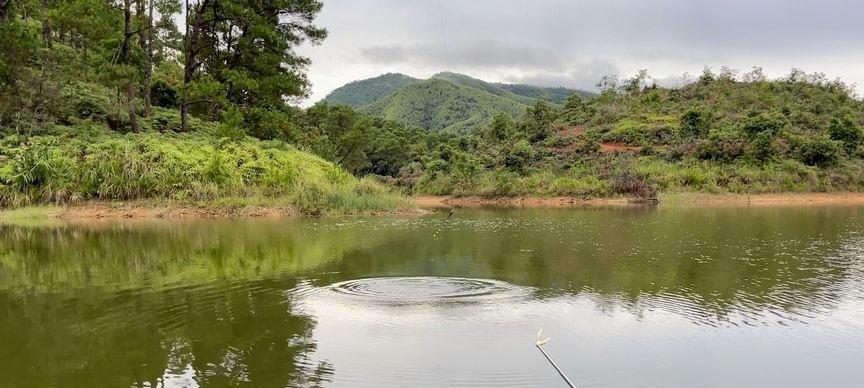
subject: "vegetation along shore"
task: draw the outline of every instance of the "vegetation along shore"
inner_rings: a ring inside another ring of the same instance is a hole
[[[292,102],[308,95],[309,83],[304,73],[309,61],[291,49],[302,42],[322,43],[327,31],[313,24],[321,2],[302,2],[289,9],[264,7],[250,13],[208,2],[192,6],[186,35],[175,25],[180,8],[174,2],[126,3],[119,8],[103,2],[16,3],[4,9],[0,29],[0,207],[139,201],[202,210],[203,215],[257,214],[256,207],[278,209],[284,214],[362,214],[412,211],[416,202],[406,197],[427,195],[483,198],[564,197],[583,200],[603,198],[652,198],[670,193],[737,194],[859,192],[864,188],[863,103],[844,82],[794,69],[787,76],[769,80],[758,66],[743,74],[735,69],[709,69],[678,87],[660,87],[644,70],[630,78],[603,77],[597,85],[600,92],[493,83],[446,71],[425,80],[394,73],[345,85],[314,106],[302,109]],[[99,28],[76,21],[70,9],[84,4],[101,19],[114,21]],[[281,25],[273,13],[297,18],[290,26]],[[249,42],[268,42],[266,51]],[[43,12],[27,12],[29,6],[41,7]],[[227,28],[241,35],[215,33]]]

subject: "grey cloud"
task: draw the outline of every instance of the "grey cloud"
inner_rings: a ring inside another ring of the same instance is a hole
[[[746,69],[757,64],[781,73],[794,66],[830,73],[851,82],[864,83],[864,71],[859,64],[864,60],[864,24],[859,21],[864,12],[864,0],[724,0],[530,0],[324,0],[325,5],[318,22],[330,30],[329,38],[321,46],[300,48],[312,61],[310,72],[315,98],[323,97],[329,89],[349,81],[391,70],[424,77],[441,70],[454,70],[495,81],[516,81],[584,87],[593,85],[601,75],[619,73],[631,74],[645,67],[667,83],[683,72],[698,73],[705,64],[717,68],[722,65]]]
[[[384,64],[392,64],[397,63],[486,68],[515,67],[543,68],[551,70],[563,69],[567,59],[563,52],[522,45],[513,45],[493,40],[471,41],[460,42],[456,45],[428,44],[373,46],[361,49],[360,56],[371,63]]]
[[[525,75],[505,77],[504,81],[510,83],[521,83],[540,86],[561,86],[586,90],[596,90],[595,84],[605,75],[620,75],[621,72],[616,65],[610,62],[602,60],[591,60],[582,62],[574,63],[571,69],[565,72],[555,72],[539,71]]]

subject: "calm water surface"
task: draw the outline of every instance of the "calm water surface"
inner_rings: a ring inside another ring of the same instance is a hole
[[[540,327],[553,340],[545,347],[579,387],[861,387],[864,373],[864,207],[703,208],[662,208],[652,209],[524,210],[457,210],[451,220],[441,213],[420,217],[122,223],[104,225],[0,226],[0,387],[303,387],[307,386],[368,387],[564,386],[533,344]]]

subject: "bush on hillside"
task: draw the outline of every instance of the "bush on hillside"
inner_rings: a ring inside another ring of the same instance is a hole
[[[828,167],[838,163],[841,147],[841,143],[824,137],[818,137],[814,138],[806,138],[798,139],[796,148],[799,160],[807,165],[823,167]]]
[[[513,171],[520,173],[524,173],[531,162],[535,154],[533,147],[527,140],[521,140],[515,144],[505,158],[505,165]]]
[[[691,107],[684,112],[681,116],[680,121],[681,130],[683,134],[694,137],[703,137],[709,133],[709,115],[702,107]]]
[[[854,153],[862,143],[864,139],[864,133],[862,133],[862,128],[855,121],[850,113],[846,113],[840,116],[832,118],[829,128],[829,136],[832,140],[836,140],[842,142],[845,150],[850,155]]]
[[[741,121],[741,129],[747,134],[751,136],[756,136],[763,133],[767,133],[773,136],[777,135],[786,123],[786,119],[784,115],[775,111],[771,111],[773,112],[765,113],[752,114]]]

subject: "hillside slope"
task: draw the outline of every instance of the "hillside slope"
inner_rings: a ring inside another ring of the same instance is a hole
[[[348,105],[364,112],[430,130],[447,130],[464,131],[488,123],[497,113],[514,117],[524,112],[525,108],[541,100],[547,100],[555,104],[561,104],[570,94],[577,93],[584,97],[591,97],[593,93],[559,87],[552,88],[518,84],[491,83],[465,75],[451,72],[441,72],[424,81],[397,73],[390,73],[369,79],[351,82],[331,92],[323,101],[332,104]]]
[[[533,103],[539,99],[546,99],[553,103],[558,104],[563,103],[566,98],[574,93],[578,93],[580,96],[587,97],[595,96],[595,93],[579,90],[560,87],[544,87],[521,84],[514,84],[494,83],[488,82],[465,75],[451,72],[442,72],[432,76],[431,78],[446,80],[457,85],[470,87],[524,104],[528,105]]]
[[[429,130],[463,132],[487,123],[498,113],[515,117],[524,111],[526,105],[470,87],[461,86],[441,79],[430,79],[403,88],[360,110],[361,111]]]
[[[628,196],[647,198],[666,193],[752,193],[864,191],[864,102],[854,97],[851,88],[839,81],[829,81],[819,74],[810,75],[796,72],[777,80],[751,76],[742,79],[705,72],[697,82],[675,89],[652,86],[611,88],[595,99],[569,100],[562,108],[544,111],[533,107],[513,123],[501,121],[470,134],[477,140],[461,142],[448,139],[424,148],[432,150],[418,159],[426,162],[401,178],[416,194],[472,196],[568,196],[589,197]],[[639,79],[626,81],[628,85],[639,85]]]
[[[348,105],[356,108],[360,108],[368,105],[391,93],[404,87],[421,81],[421,80],[399,73],[388,73],[376,77],[363,80],[354,81],[334,90],[324,98],[324,101],[331,104],[339,104]]]

